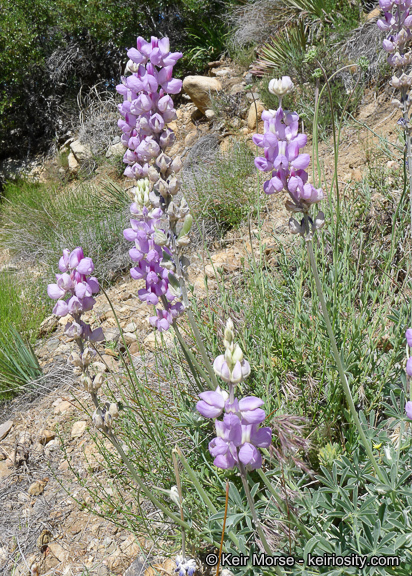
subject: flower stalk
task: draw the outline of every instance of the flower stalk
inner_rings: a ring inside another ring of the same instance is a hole
[[[329,337],[342,386],[349,408],[359,434],[362,443],[368,456],[370,462],[375,471],[378,478],[384,483],[385,481],[381,471],[372,451],[371,445],[364,432],[355,407],[347,378],[341,357],[338,350],[337,345],[324,296],[322,287],[313,250],[312,240],[309,236],[306,240],[306,244],[309,261],[314,277],[318,296],[321,306]]]
[[[254,524],[265,551],[267,555],[272,555],[272,551],[267,541],[257,515],[253,500],[249,488],[247,479],[246,470],[241,462],[239,465],[240,474],[242,482],[245,492],[249,507],[250,508]],[[276,565],[275,567],[275,571],[278,576],[283,576],[284,572],[281,567]]]

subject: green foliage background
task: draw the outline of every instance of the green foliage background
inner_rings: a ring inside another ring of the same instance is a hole
[[[98,83],[114,90],[127,59],[125,49],[135,45],[136,36],[169,36],[173,50],[183,51],[186,55],[176,72],[183,74],[203,67],[211,54],[217,58],[224,49],[225,26],[220,16],[225,6],[220,0],[179,0],[175,2],[159,0],[147,0],[138,3],[130,0],[55,0],[34,0],[29,3],[19,0],[3,0],[0,10],[0,159],[11,155],[20,156],[36,149],[42,144],[45,149],[53,138],[63,137],[70,128],[70,120],[77,114],[76,97],[81,87],[83,94],[90,87]]]

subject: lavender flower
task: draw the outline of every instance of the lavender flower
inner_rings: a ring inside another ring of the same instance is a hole
[[[159,40],[153,36],[149,43],[139,36],[137,40],[137,48],[131,48],[127,53],[130,59],[127,68],[131,75],[122,79],[122,83],[116,87],[117,91],[124,96],[124,102],[118,107],[123,119],[119,120],[118,124],[123,133],[122,142],[128,149],[124,156],[124,161],[128,166],[125,171],[125,176],[136,179],[147,176],[150,160],[156,158],[160,152],[173,143],[174,135],[171,130],[166,128],[166,124],[177,118],[173,102],[169,94],[176,94],[181,91],[182,81],[172,78],[173,67],[182,56],[181,52],[170,53],[169,40],[165,38]]]
[[[392,86],[401,90],[401,99],[392,102],[400,108],[409,107],[407,93],[412,84],[412,75],[406,71],[408,67],[412,62],[412,53],[409,46],[412,35],[411,33],[412,23],[411,0],[380,0],[379,4],[384,13],[384,18],[377,20],[377,26],[383,31],[387,32],[388,36],[383,42],[383,48],[388,54],[388,63],[395,69],[395,73],[392,79]]]
[[[121,140],[127,149],[123,159],[128,166],[125,171],[125,175],[138,181],[134,189],[135,200],[131,207],[131,228],[124,230],[124,237],[136,244],[129,252],[131,258],[137,265],[130,271],[133,279],[144,279],[147,285],[137,292],[141,300],[155,306],[162,302],[164,310],[156,310],[156,315],[149,318],[151,324],[161,332],[167,330],[184,309],[183,303],[175,300],[182,297],[183,267],[180,258],[181,248],[188,244],[192,220],[186,202],[182,199],[179,209],[171,199],[178,193],[181,183],[177,176],[183,165],[179,158],[173,159],[166,154],[165,150],[174,143],[175,135],[166,125],[177,117],[170,94],[178,94],[183,82],[172,78],[173,68],[182,53],[170,53],[169,39],[152,37],[149,43],[139,36],[136,47],[128,51],[129,60],[127,68],[132,73],[116,88],[125,98],[119,109],[123,117],[118,124],[123,133]],[[181,230],[177,231],[177,224],[183,220]],[[169,230],[164,229],[166,220],[169,224]]]
[[[226,349],[225,355],[221,355],[215,360],[214,367],[216,373],[229,383],[229,393],[217,387],[214,391],[201,392],[196,408],[200,414],[207,418],[218,418],[225,412],[223,421],[215,420],[216,436],[209,444],[209,450],[214,459],[214,464],[218,467],[224,469],[231,469],[242,464],[248,469],[260,468],[262,464],[261,454],[257,448],[267,447],[271,445],[272,434],[270,428],[258,428],[265,419],[267,414],[260,407],[265,403],[260,398],[249,396],[239,400],[234,397],[234,386],[250,374],[250,366],[243,358],[243,353],[239,346],[234,341],[234,328],[233,323],[229,318],[225,328],[223,342]]]
[[[59,261],[59,269],[62,274],[56,274],[56,284],[48,284],[47,291],[49,297],[57,301],[52,313],[62,317],[71,314],[74,319],[74,323],[67,323],[65,331],[71,337],[96,342],[105,339],[101,328],[92,331],[89,325],[81,321],[81,314],[92,309],[96,300],[91,296],[100,290],[98,280],[91,275],[95,269],[91,258],[85,257],[82,248],[78,247],[71,252],[67,249],[63,250],[63,255]]]
[[[178,573],[178,576],[193,576],[197,568],[196,563],[194,559],[187,559],[181,556],[177,556],[175,562],[176,560],[176,566],[175,573]]]
[[[264,122],[264,134],[255,134],[252,139],[256,145],[264,149],[264,156],[255,159],[255,164],[259,171],[270,172],[270,179],[264,183],[264,190],[266,194],[275,194],[285,190],[290,196],[286,203],[286,208],[293,213],[303,212],[305,217],[300,224],[293,218],[290,219],[289,225],[292,232],[305,235],[323,226],[324,222],[324,214],[320,212],[314,221],[308,216],[311,206],[321,201],[324,196],[321,188],[317,189],[308,182],[308,175],[306,169],[310,162],[309,154],[300,152],[307,142],[307,135],[299,133],[299,116],[296,112],[284,111],[281,106],[283,96],[293,89],[293,84],[290,78],[286,76],[281,79],[272,79],[269,84],[269,90],[279,97],[279,108],[275,111],[271,110],[262,112],[262,118]]]

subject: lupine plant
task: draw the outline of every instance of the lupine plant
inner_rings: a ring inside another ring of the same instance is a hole
[[[300,221],[291,216],[289,230],[303,239],[340,381],[353,424],[359,439],[351,456],[333,451],[336,461],[326,461],[317,479],[308,467],[296,467],[297,444],[290,443],[291,458],[277,459],[275,425],[263,409],[264,399],[250,395],[243,396],[242,385],[253,371],[235,337],[234,321],[227,319],[223,335],[224,352],[211,362],[192,313],[186,285],[187,260],[181,251],[188,243],[192,220],[186,200],[174,201],[180,185],[177,175],[182,161],[168,157],[166,151],[175,137],[166,124],[176,116],[171,95],[180,92],[181,82],[172,78],[173,67],[182,54],[169,52],[169,40],[152,38],[149,43],[138,37],[137,48],[129,50],[128,76],[117,89],[125,98],[119,108],[123,118],[119,123],[125,148],[126,176],[134,182],[131,227],[124,231],[125,238],[135,243],[129,254],[135,265],[130,276],[147,284],[137,293],[140,300],[157,308],[149,323],[161,333],[172,327],[182,348],[188,383],[185,399],[190,408],[179,416],[186,440],[192,441],[199,461],[204,462],[211,474],[207,482],[199,469],[193,467],[179,445],[171,451],[177,487],[152,486],[138,471],[115,430],[115,419],[122,419],[119,402],[103,402],[97,397],[104,380],[101,364],[95,361],[95,344],[105,338],[100,328],[94,330],[82,320],[82,313],[92,310],[99,287],[92,260],[84,256],[81,247],[64,251],[55,283],[48,287],[48,295],[57,301],[53,312],[61,317],[71,313],[73,320],[66,325],[66,334],[77,342],[80,351],[69,358],[94,405],[93,424],[116,449],[137,487],[164,517],[182,530],[182,545],[176,560],[176,574],[193,576],[197,569],[197,561],[186,553],[186,536],[202,548],[247,555],[264,550],[269,557],[280,559],[262,573],[314,575],[358,574],[356,564],[311,569],[308,558],[311,553],[353,557],[403,554],[407,576],[412,567],[409,513],[412,509],[412,492],[405,484],[410,475],[411,441],[405,437],[404,393],[400,393],[401,410],[393,393],[385,411],[393,420],[373,425],[374,412],[367,423],[365,415],[356,409],[347,377],[343,355],[337,346],[312,243],[326,222],[324,213],[315,208],[323,199],[323,190],[312,185],[307,170],[311,155],[302,152],[308,138],[299,131],[299,114],[282,109],[282,97],[294,88],[290,77],[270,81],[269,90],[279,98],[279,109],[262,112],[265,133],[253,136],[254,143],[263,150],[263,156],[255,159],[257,169],[268,174],[263,190],[269,195],[287,192],[286,207],[294,214],[302,214]],[[148,404],[139,403],[141,418],[154,441],[158,441],[156,417],[147,419]],[[201,360],[196,357],[195,347],[187,344],[180,329],[188,319],[196,349],[200,350]],[[185,475],[187,489],[201,504],[191,502],[198,518],[183,497],[181,474]],[[256,574],[257,568],[250,564],[232,570],[237,574]],[[363,575],[386,574],[383,569],[362,565]],[[290,568],[285,562],[285,551],[303,559]],[[179,508],[178,514],[152,491],[160,491]],[[223,494],[223,478],[227,480],[224,512],[216,507]],[[412,420],[412,397],[406,404],[406,416]],[[412,374],[412,359],[408,360],[406,371],[409,380]],[[408,347],[412,346],[412,328],[406,334]],[[125,362],[127,378],[134,379]],[[140,387],[137,397],[146,391]],[[199,398],[195,406],[195,391]]]

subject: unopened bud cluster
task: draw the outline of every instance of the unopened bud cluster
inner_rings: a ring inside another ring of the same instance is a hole
[[[92,417],[93,423],[96,428],[106,431],[110,430],[112,428],[113,420],[119,416],[119,412],[118,407],[116,403],[112,403],[106,402],[104,406],[96,409]]]

